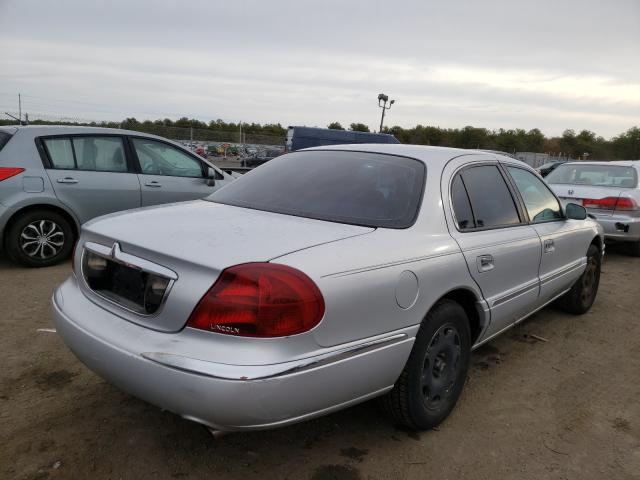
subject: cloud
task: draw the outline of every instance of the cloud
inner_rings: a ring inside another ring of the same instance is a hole
[[[320,125],[336,120],[346,124],[360,120],[375,128],[378,122],[377,94],[382,90],[398,101],[388,115],[388,123],[409,127],[418,123],[451,127],[471,125],[493,128],[541,128],[546,134],[559,134],[564,128],[587,128],[608,137],[640,123],[640,68],[634,59],[640,45],[640,4],[623,0],[608,2],[563,2],[563,7],[547,2],[396,2],[392,4],[377,2],[238,1],[234,2],[165,2],[103,3],[56,1],[35,4],[26,0],[0,4],[0,107],[10,108],[18,91],[24,93],[25,109],[99,119],[179,117],[183,115],[201,118]],[[29,21],[29,36],[18,36],[16,27],[34,7],[41,13]]]

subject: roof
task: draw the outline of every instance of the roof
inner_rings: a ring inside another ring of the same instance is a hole
[[[160,138],[168,140],[158,136],[141,132],[119,129],[99,127],[85,126],[53,125],[32,125],[24,126],[10,125],[12,126],[0,127],[0,129],[8,129],[12,133],[20,133],[22,135],[26,134],[34,137],[50,135],[79,134],[115,134],[120,135],[124,134]]]
[[[357,151],[397,155],[409,157],[421,160],[426,163],[443,163],[453,158],[465,155],[483,155],[485,158],[490,157],[501,160],[522,163],[522,162],[511,157],[497,152],[489,152],[480,150],[407,144],[345,144],[343,145],[329,145],[309,148],[298,151],[323,150],[342,150]]]
[[[606,165],[629,166],[633,166],[640,167],[640,160],[620,160],[618,161],[576,161],[564,162],[568,165],[572,164],[589,165]]]

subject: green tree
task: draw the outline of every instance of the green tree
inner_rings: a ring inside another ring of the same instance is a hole
[[[331,122],[327,127],[328,129],[341,130],[345,130],[339,122]]]
[[[362,123],[351,123],[350,128],[351,131],[370,132],[370,130],[368,126]]]

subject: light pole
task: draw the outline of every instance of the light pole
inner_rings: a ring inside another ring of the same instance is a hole
[[[382,110],[381,120],[379,133],[382,133],[384,119],[385,115],[385,111],[390,109],[393,104],[394,104],[395,100],[390,100],[389,105],[387,107],[387,103],[389,100],[388,96],[383,93],[379,93],[378,98],[379,106]]]

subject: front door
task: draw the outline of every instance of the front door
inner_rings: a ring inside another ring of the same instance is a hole
[[[592,233],[590,229],[585,227],[584,221],[565,219],[559,202],[548,186],[536,175],[530,171],[515,165],[508,164],[506,169],[512,179],[524,203],[530,223],[540,237],[542,245],[542,255],[539,272],[541,287],[539,304],[543,305],[565,290],[569,289],[582,273],[586,264],[586,251],[576,250],[575,245],[582,245],[589,244],[590,238],[578,238],[582,236],[591,237]]]
[[[223,185],[225,181],[219,171],[214,185],[209,185],[206,176],[206,165],[195,156],[187,153],[168,143],[152,139],[139,137],[141,138],[131,138],[133,147],[140,169],[139,178],[141,189],[143,206],[198,199],[208,196]]]

